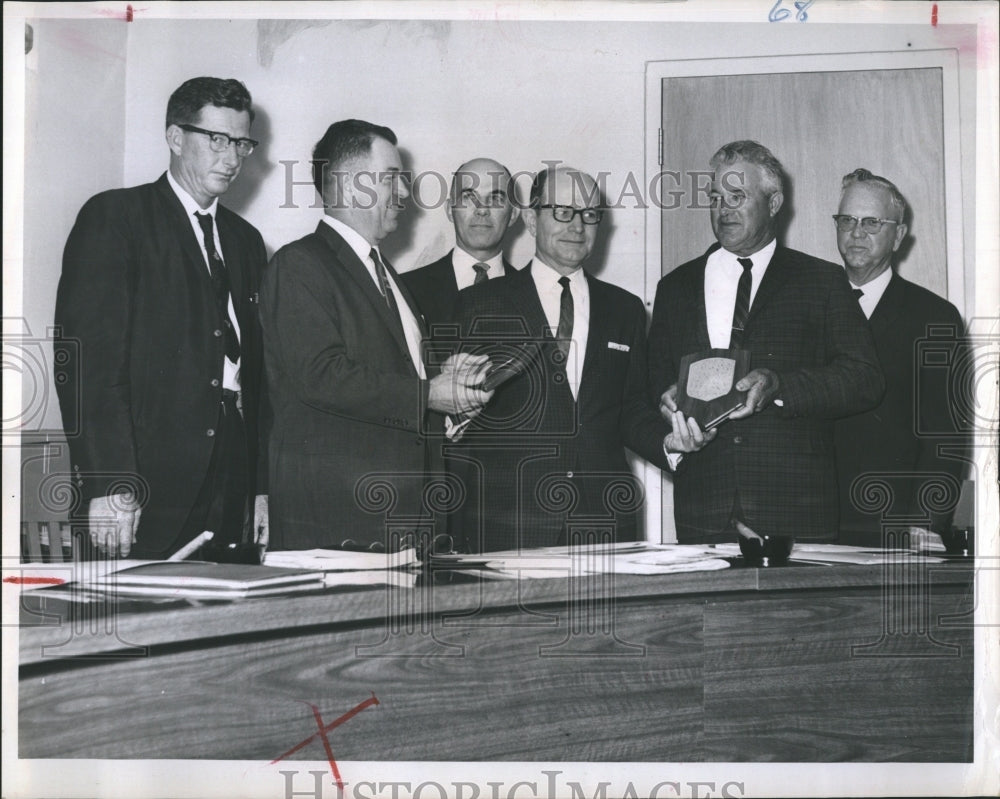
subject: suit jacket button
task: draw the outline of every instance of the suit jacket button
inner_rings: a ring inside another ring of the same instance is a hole
[[[743,443],[743,437],[741,436],[734,436],[733,441],[733,443],[738,445]]]
[[[216,431],[213,429],[208,429],[205,434],[209,437],[214,437]]]
[[[210,381],[210,385],[214,388],[214,387],[218,387],[220,385],[220,381],[217,379],[213,379]]]
[[[221,329],[217,329],[213,331],[213,335],[218,338],[222,336],[222,332]]]
[[[566,475],[566,477],[572,479],[574,476],[574,472],[572,471],[568,471]]]

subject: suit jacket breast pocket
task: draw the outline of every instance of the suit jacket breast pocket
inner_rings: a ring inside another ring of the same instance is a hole
[[[629,346],[610,341],[603,343],[600,356],[597,365],[600,371],[600,377],[610,385],[623,385],[627,378],[630,362],[631,353],[621,348]]]

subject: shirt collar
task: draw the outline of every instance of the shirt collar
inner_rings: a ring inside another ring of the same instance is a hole
[[[484,263],[488,265],[490,277],[504,273],[503,264],[502,253],[498,253],[490,259],[481,261],[457,246],[453,249],[452,259],[452,263],[455,268],[460,270],[465,269],[471,269],[474,264],[479,263]]]
[[[199,205],[194,199],[176,180],[169,169],[166,172],[168,182],[174,192],[177,196],[185,210],[186,214],[190,217],[197,213],[208,214],[215,218],[218,205],[218,197],[213,198],[212,202],[208,207],[203,209]]]
[[[891,265],[876,277],[862,286],[857,286],[852,282],[850,282],[852,289],[860,289],[863,293],[863,299],[867,300],[870,307],[874,308],[878,303],[885,291],[892,277],[893,272]]]
[[[753,263],[753,269],[766,268],[769,264],[775,252],[777,244],[776,239],[772,239],[769,243],[749,256],[738,256],[722,247],[721,252],[725,253],[727,260],[736,265],[738,257],[749,257]]]
[[[533,260],[545,268],[532,269],[532,273],[535,277],[536,281],[540,279],[544,282],[550,283],[554,285],[558,285],[558,281],[564,276],[558,271],[547,263],[536,253]],[[580,267],[570,274],[565,276],[570,279],[571,284],[578,284],[582,281],[585,282],[583,267]]]
[[[363,262],[368,262],[370,259],[370,253],[373,247],[364,237],[353,228],[344,222],[329,215],[323,215],[322,220],[336,231],[345,241],[348,245]],[[378,252],[378,247],[374,247]]]

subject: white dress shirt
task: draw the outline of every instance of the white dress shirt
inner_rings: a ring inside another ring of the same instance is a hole
[[[720,247],[707,258],[704,280],[704,290],[707,324],[711,348],[727,349],[730,343],[733,316],[739,280],[744,268],[736,261],[739,256]],[[772,240],[768,245],[749,256],[753,263],[751,271],[752,279],[750,299],[751,308],[757,291],[776,248],[776,240]]]
[[[203,231],[195,213],[208,214],[213,218],[213,231],[216,250],[225,263],[225,255],[222,249],[216,217],[218,198],[214,199],[208,207],[203,209],[177,182],[169,170],[167,170],[168,182],[182,204],[190,222],[200,249],[204,258],[206,270],[211,274]],[[240,388],[239,373],[240,363],[232,361],[225,355],[223,361],[223,388],[238,392]],[[228,303],[228,313],[238,339],[241,340],[241,333],[231,294]]]
[[[892,268],[888,267],[878,276],[862,286],[858,286],[850,281],[851,289],[859,289],[863,292],[858,301],[866,317],[870,319],[873,313],[892,278]]]
[[[420,379],[426,379],[426,372],[421,353],[422,337],[419,323],[400,290],[390,270],[386,269],[386,277],[394,294],[409,354]],[[363,236],[345,223],[325,214],[321,219],[337,232],[352,249],[365,266],[376,288],[382,293],[374,263],[370,256],[371,246]],[[380,250],[375,247],[383,261]]]
[[[707,260],[704,279],[704,288],[707,328],[712,348],[728,349],[731,338],[733,317],[739,280],[744,270],[737,260],[740,256],[721,248],[710,254]],[[748,309],[752,307],[755,296],[776,248],[776,240],[772,240],[766,246],[749,256],[752,262],[750,303]],[[676,470],[683,457],[683,453],[672,453],[667,450],[665,440],[664,449],[671,470]],[[776,399],[775,403],[780,405],[781,401]]]
[[[462,290],[474,284],[476,275],[473,265],[477,263],[483,263],[488,266],[487,277],[491,280],[503,276],[505,272],[503,263],[502,252],[485,261],[480,261],[457,246],[453,249],[452,263],[458,289]]]
[[[573,397],[577,398],[582,374],[589,332],[590,302],[589,287],[585,272],[581,268],[567,276],[570,280],[570,290],[574,303],[574,320],[570,349],[567,360],[566,367],[568,381]],[[530,271],[545,315],[553,336],[558,332],[561,299],[563,286],[558,282],[562,275],[549,266],[536,255]]]

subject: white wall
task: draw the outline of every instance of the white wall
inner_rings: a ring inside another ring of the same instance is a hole
[[[34,20],[32,24],[32,50],[26,55],[26,86],[24,202],[25,219],[22,314],[33,338],[43,338],[53,323],[55,298],[64,244],[79,209],[90,195],[122,184],[126,128],[126,27],[98,21]],[[22,373],[26,409],[44,397],[46,404],[44,413],[29,423],[40,429],[61,429],[58,408],[50,369],[39,386],[29,373]],[[44,355],[51,359],[51,347],[45,346]]]
[[[593,172],[610,172],[609,193],[617,194],[629,172],[644,176],[644,68],[649,60],[958,47],[962,64],[963,152],[974,153],[975,71],[974,27],[958,26],[728,24],[656,22],[565,22],[156,20],[139,15],[132,21],[43,22],[38,25],[39,70],[45,66],[43,47],[58,47],[55,65],[27,86],[34,99],[28,126],[38,131],[27,156],[32,196],[26,208],[25,251],[39,254],[25,268],[25,316],[43,328],[51,320],[61,249],[73,218],[86,195],[100,189],[154,180],[167,166],[162,123],[167,97],[183,80],[200,74],[241,78],[251,89],[259,115],[253,135],[263,141],[225,201],[260,229],[271,251],[313,229],[319,216],[310,186],[296,186],[292,195],[300,208],[284,208],[286,174],[280,160],[300,160],[293,179],[307,181],[310,149],[331,121],[356,116],[393,127],[412,171],[449,173],[461,162],[477,154],[498,158],[514,170],[535,171],[545,159],[559,159]],[[613,211],[593,267],[605,278],[641,296],[644,291],[644,210],[637,207]],[[436,258],[452,245],[452,232],[441,208],[421,211],[412,204],[405,223],[385,248],[402,271]],[[971,276],[975,175],[972,157],[963,163],[967,265]],[[507,253],[517,266],[529,259],[533,242],[519,223]],[[703,251],[712,238],[706,222],[704,236],[690,243],[691,255]],[[426,182],[432,200],[437,184]]]
[[[271,250],[313,228],[318,215],[309,186],[295,186],[292,196],[300,209],[281,208],[286,195],[286,170],[278,161],[299,159],[293,180],[308,180],[307,162],[312,146],[331,121],[356,116],[393,127],[414,174],[432,170],[448,176],[460,162],[478,154],[498,158],[514,170],[535,171],[545,159],[559,159],[593,172],[610,171],[609,186],[616,195],[630,170],[643,180],[644,67],[648,60],[932,47],[945,45],[942,34],[916,27],[801,26],[791,38],[787,29],[765,24],[727,25],[725,38],[710,24],[592,22],[326,21],[289,23],[299,28],[264,28],[252,21],[142,21],[131,24],[128,46],[129,123],[125,156],[126,184],[153,179],[165,166],[161,124],[165,99],[182,80],[200,73],[239,77],[248,85],[263,116],[254,133],[267,142],[252,158],[229,198],[262,232]],[[644,215],[638,207],[614,211],[603,250],[602,276],[642,295]],[[386,247],[398,267],[405,270],[435,258],[451,247],[452,235],[442,209],[421,210],[411,203],[407,221]],[[508,251],[517,266],[529,259],[533,244],[521,225]],[[705,237],[689,244],[693,256],[712,241],[706,222]],[[427,179],[427,202],[438,198],[438,183]]]

